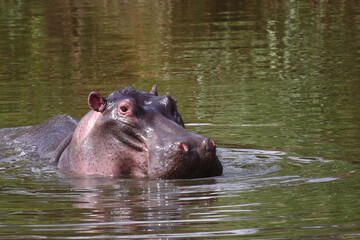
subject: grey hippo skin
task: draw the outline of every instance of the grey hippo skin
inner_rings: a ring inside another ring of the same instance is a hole
[[[183,121],[180,114],[177,110],[176,100],[168,95],[158,96],[155,84],[150,93],[137,90],[131,87],[117,90],[110,94],[107,99],[96,92],[91,92],[88,98],[88,103],[91,109],[79,122],[66,115],[56,116],[42,124],[34,126],[16,138],[19,142],[35,145],[39,156],[43,158],[50,158],[62,170],[76,173],[80,175],[111,176],[123,176],[130,175],[140,177],[170,179],[179,178],[192,178],[218,176],[222,174],[223,168],[216,154],[215,143],[209,139],[185,130]]]

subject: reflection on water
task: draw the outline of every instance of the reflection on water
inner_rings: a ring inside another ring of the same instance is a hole
[[[218,239],[359,239],[359,198],[360,120],[359,76],[360,6],[358,1],[231,1],[179,1],[167,0],[145,1],[22,1],[0,1],[0,239],[118,239],[140,238],[147,239]],[[64,175],[32,154],[32,149],[14,144],[8,136],[22,129],[17,127],[37,124],[55,114],[66,113],[80,119],[88,110],[86,100],[89,93],[95,89],[105,96],[119,87],[132,86],[144,91],[148,90],[157,83],[160,94],[170,94],[176,99],[187,129],[213,139],[218,147],[218,154],[225,167],[224,175],[216,178],[172,181],[128,179],[80,178]]]

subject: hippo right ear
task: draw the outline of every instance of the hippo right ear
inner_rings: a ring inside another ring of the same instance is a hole
[[[101,96],[98,92],[94,91],[90,93],[88,99],[88,103],[91,109],[98,112],[102,112],[106,109],[107,101],[104,97]]]
[[[151,88],[150,94],[157,96],[158,96],[157,86],[155,85],[153,85],[152,90]]]

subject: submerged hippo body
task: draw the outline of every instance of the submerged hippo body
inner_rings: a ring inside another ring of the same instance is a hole
[[[158,96],[156,86],[154,86],[149,94],[129,87],[115,91],[106,99],[96,92],[90,93],[88,100],[91,111],[86,114],[76,126],[75,120],[66,120],[68,132],[64,131],[59,135],[62,141],[57,144],[57,149],[46,153],[38,152],[44,156],[52,155],[52,160],[60,169],[77,173],[81,175],[93,175],[116,176],[131,175],[139,177],[160,178],[191,178],[217,176],[222,174],[222,166],[216,155],[215,143],[209,139],[185,130],[181,116],[177,110],[176,101],[168,95]],[[26,135],[19,137],[27,139]]]

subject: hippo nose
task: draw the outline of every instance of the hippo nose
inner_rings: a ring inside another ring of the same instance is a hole
[[[199,145],[200,150],[205,151],[212,151],[215,147],[215,142],[212,140],[208,138],[203,138],[200,144]],[[180,141],[177,145],[180,150],[186,152],[190,151],[189,150],[189,147],[187,143],[181,142]]]
[[[203,145],[206,151],[209,151],[214,149],[215,147],[215,142],[212,140],[208,138],[204,138],[203,143]]]

